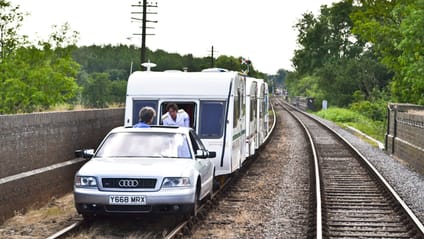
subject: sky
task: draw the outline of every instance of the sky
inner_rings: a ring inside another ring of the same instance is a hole
[[[152,36],[147,36],[146,45],[151,50],[161,49],[171,53],[192,54],[196,57],[210,56],[212,46],[214,46],[214,57],[225,55],[250,59],[255,69],[268,74],[274,74],[280,69],[293,70],[291,61],[294,51],[298,46],[296,42],[297,32],[293,27],[305,12],[319,13],[320,6],[324,4],[330,5],[337,0],[298,0],[294,1],[272,0],[255,1],[248,0],[149,0],[147,2],[157,3],[157,7],[150,10],[158,13],[149,15],[147,19],[159,22],[147,24],[156,29],[148,29],[147,33],[156,34]],[[71,29],[79,32],[79,38],[78,45],[129,44],[141,46],[141,37],[132,33],[141,33],[140,22],[131,20],[131,17],[140,17],[130,13],[141,9],[130,6],[138,4],[138,0],[9,0],[12,4],[20,6],[21,11],[28,13],[24,21],[21,33],[29,36],[30,40],[46,39],[52,31],[52,25],[61,25],[66,22],[70,24]]]

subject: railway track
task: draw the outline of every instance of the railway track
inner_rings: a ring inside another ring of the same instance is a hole
[[[314,211],[315,218],[311,237],[320,238],[424,238],[424,228],[422,224],[394,190],[360,152],[338,134],[315,119],[304,113],[280,101],[280,105],[288,111],[304,128],[310,140],[314,156],[315,172],[315,182],[311,183],[316,186]]]
[[[250,164],[254,161],[255,157],[246,160],[246,164],[240,171],[240,172],[231,176],[226,179],[219,189],[215,191],[213,195],[209,200],[202,203],[199,208],[196,216],[183,220],[177,216],[176,216],[169,220],[169,218],[160,219],[154,223],[150,220],[144,221],[146,220],[136,221],[135,224],[129,222],[124,224],[125,228],[129,224],[133,224],[129,230],[134,231],[140,230],[141,227],[146,231],[141,234],[136,234],[137,237],[150,238],[164,238],[169,239],[176,238],[180,238],[187,234],[189,234],[193,226],[202,219],[209,209],[218,201],[222,198],[227,190],[234,190],[230,185],[246,174],[246,170],[248,169]],[[48,239],[55,239],[72,237],[73,238],[78,238],[78,231],[89,231],[93,226],[91,222],[87,222],[82,219],[48,237]],[[266,145],[275,128],[277,118],[274,110],[272,107],[273,115],[273,119],[270,133],[262,146],[262,148]],[[121,233],[116,233],[115,237],[124,237],[128,236],[129,232],[125,232]],[[100,227],[109,227],[105,223],[104,225],[100,225]]]

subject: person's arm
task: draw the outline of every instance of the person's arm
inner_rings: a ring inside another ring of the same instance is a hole
[[[184,126],[186,127],[190,127],[190,121],[189,117],[187,113],[185,113],[184,122]]]
[[[161,117],[162,125],[170,125],[168,124],[169,122],[168,123],[169,114],[167,113],[163,114]]]

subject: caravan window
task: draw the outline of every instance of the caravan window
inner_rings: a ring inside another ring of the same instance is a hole
[[[221,138],[223,134],[223,130],[225,121],[224,117],[225,117],[225,101],[202,101],[200,104],[200,111],[199,134],[200,138]]]
[[[250,103],[250,121],[254,121],[255,117],[256,119],[257,111],[256,113],[257,109],[257,102],[256,98],[252,97]]]
[[[235,128],[239,125],[238,124],[240,117],[240,97],[241,99],[240,88],[238,91],[238,95],[234,97],[234,101],[233,120],[233,128]]]
[[[183,109],[188,115],[189,117],[190,125],[189,126],[194,129],[196,128],[196,122],[197,106],[195,102],[171,102],[165,101],[167,102],[162,102],[161,105],[160,110],[161,108],[160,116],[161,116],[167,113],[166,106],[167,108],[167,104],[172,103],[178,104],[177,105],[179,109]],[[160,122],[160,124],[163,124],[163,122]]]
[[[146,106],[148,106],[154,108],[156,111],[157,113],[158,105],[158,101],[152,100],[134,100],[133,103],[133,125],[138,123],[139,121],[139,113],[140,109]],[[156,125],[157,123],[156,117],[155,116],[153,123],[153,125]]]

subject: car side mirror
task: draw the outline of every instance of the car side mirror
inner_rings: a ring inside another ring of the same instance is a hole
[[[196,158],[199,158],[204,159],[208,158],[208,152],[206,150],[198,149],[196,152]]]
[[[94,149],[83,149],[79,150],[76,150],[74,153],[75,157],[79,158],[83,158],[88,159],[92,158],[94,154]]]
[[[216,156],[216,152],[214,151],[209,151],[208,158],[215,158]]]

